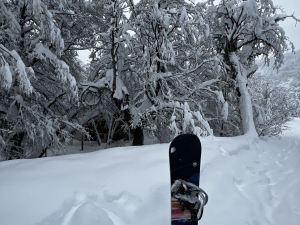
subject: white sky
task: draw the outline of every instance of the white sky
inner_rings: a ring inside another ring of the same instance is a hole
[[[295,21],[291,18],[287,18],[285,21],[281,22],[281,26],[283,27],[286,32],[286,34],[294,44],[296,49],[300,49],[300,22],[298,22],[296,28],[295,25],[296,24]],[[285,13],[289,15],[293,14],[294,12],[294,16],[300,19],[300,9],[299,4],[300,6],[300,1],[298,0],[273,0],[274,4],[277,5],[281,6],[285,9]]]

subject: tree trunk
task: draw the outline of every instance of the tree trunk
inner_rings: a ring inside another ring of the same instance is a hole
[[[97,138],[97,142],[100,147],[102,143],[102,142],[98,132],[97,128],[95,124],[95,120],[93,119],[92,118],[92,122]]]
[[[133,136],[133,140],[132,145],[135,146],[139,146],[144,145],[144,140],[143,129],[141,127],[137,127],[133,129],[130,129],[131,133]]]
[[[132,116],[129,109],[126,109],[124,112],[124,120],[128,125],[130,129],[130,133],[133,135],[133,139],[132,146],[137,146],[144,145],[144,138],[143,129],[144,128],[140,127],[131,128],[132,123],[131,125]]]
[[[118,50],[119,44],[115,42],[116,33],[115,33],[118,27],[119,22],[118,17],[117,15],[113,15],[114,20],[113,21],[111,25],[114,29],[111,34],[111,52],[113,75],[112,95],[112,99],[113,97],[115,103],[119,110],[121,110],[122,102],[123,104],[126,100],[125,99],[121,100],[114,98],[114,94],[116,93],[117,89],[117,85],[116,83],[118,74],[118,69],[120,70],[121,68],[117,68],[118,64]],[[144,143],[144,139],[143,130],[140,126],[135,128],[130,128],[130,131],[132,133],[133,137],[133,141],[132,145],[134,146],[143,145]],[[128,125],[130,127],[132,117],[129,110],[127,108],[124,113],[124,119],[125,121]],[[115,9],[117,3],[115,0],[114,3],[114,7]],[[110,134],[108,138],[111,138]]]
[[[23,137],[24,139],[25,133],[23,132],[18,132],[20,133],[16,133],[12,138],[11,143],[12,141],[12,146],[10,150],[9,151],[7,159],[9,160],[25,158],[24,151],[24,149],[22,147]]]
[[[81,151],[85,150],[84,149],[84,135],[85,134],[81,133]]]
[[[46,158],[47,156],[47,151],[48,147],[45,147],[42,151],[37,158],[41,158],[45,155]],[[34,158],[36,158],[35,156]]]
[[[254,137],[258,137],[257,131],[256,131],[254,122],[253,117],[251,98],[247,88],[247,79],[246,72],[242,65],[240,64],[236,55],[233,51],[230,55],[230,60],[235,69],[236,75],[236,80],[240,95],[239,100],[239,107],[241,115],[242,121],[242,126],[244,134],[244,135]]]

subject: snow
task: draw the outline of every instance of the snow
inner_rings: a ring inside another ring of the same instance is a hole
[[[20,88],[24,93],[28,94],[32,93],[33,89],[29,78],[34,76],[34,73],[31,67],[25,67],[25,66],[21,58],[18,53],[14,50],[10,51],[1,44],[0,45],[0,49],[4,51],[14,58],[16,61],[16,66],[15,70],[18,76],[17,76]],[[0,77],[3,81],[1,85],[7,89],[11,87],[13,80],[13,76],[10,69],[9,65],[4,58],[0,52]]]
[[[77,87],[75,78],[70,74],[69,67],[65,62],[61,60],[53,53],[46,47],[41,43],[37,43],[34,50],[34,53],[38,59],[45,60],[49,59],[52,65],[56,68],[56,72],[58,73],[59,78],[62,82],[64,84],[68,83],[70,87],[71,91],[71,92],[75,97],[77,94],[78,89]]]
[[[19,33],[21,30],[20,24],[17,21],[15,17],[10,10],[7,9],[4,4],[4,1],[0,1],[0,8],[2,9],[2,13],[6,14],[7,18],[9,18],[11,23],[10,23],[13,28],[14,29],[18,31]]]
[[[42,11],[41,2],[40,0],[33,0],[32,3],[33,13],[35,16],[39,16]]]
[[[16,224],[29,225],[84,225],[88,224],[125,225],[155,224],[163,225],[170,224],[170,183],[168,157],[169,144],[156,144],[137,147],[128,147],[99,150],[94,152],[36,159],[6,161],[0,163],[0,217],[1,225],[12,225]],[[204,213],[200,224],[211,225],[221,224],[232,225],[298,225],[300,220],[300,147],[300,117],[290,122],[291,129],[285,132],[281,139],[261,139],[242,136],[238,137],[211,137],[201,138],[203,150],[202,155],[200,187],[208,194],[209,200],[204,209]]]
[[[175,8],[173,8],[167,11],[171,14],[176,14],[177,13],[177,9]]]
[[[187,17],[187,12],[185,7],[183,7],[182,10],[181,15],[179,20],[180,22],[180,24],[182,24],[186,22],[188,15]]]
[[[207,39],[210,34],[210,29],[208,24],[206,24],[206,27],[205,34],[206,37]]]
[[[28,75],[25,69],[27,69],[26,68],[21,58],[19,57],[18,57],[16,65],[16,70],[18,74],[19,78],[20,86],[21,90],[28,94],[32,93],[33,89],[32,84],[31,86],[30,79],[29,80]]]
[[[257,17],[257,13],[258,9],[257,8],[257,4],[255,0],[249,0],[247,1],[243,1],[241,4],[242,8],[243,6],[245,10],[247,15],[251,17],[255,18]]]
[[[252,108],[251,98],[247,88],[247,72],[243,66],[238,60],[237,56],[235,53],[231,53],[230,56],[230,60],[235,67],[237,72],[236,79],[240,94],[241,94],[239,102],[239,107],[241,112],[243,131],[244,131],[244,135],[250,137],[256,137],[258,136],[257,132],[255,128],[253,117]]]
[[[1,59],[4,61],[3,66],[0,66],[0,75],[2,82],[1,86],[7,89],[9,89],[11,87],[12,83],[12,75],[8,64],[5,60],[4,58]],[[1,58],[1,54],[0,56]]]
[[[222,112],[224,122],[225,121],[227,121],[228,115],[228,104],[226,101],[223,105]]]
[[[133,31],[134,31],[134,27],[133,29],[132,26],[130,24],[126,23],[123,25],[123,31],[122,32],[123,34],[127,32],[128,30]]]
[[[106,71],[106,76],[99,80],[96,84],[96,86],[100,88],[103,87],[107,84],[112,91],[113,89],[113,78],[114,76],[113,71],[114,70],[110,69]],[[127,89],[124,85],[122,81],[119,77],[120,76],[116,76],[116,87],[115,92],[113,96],[114,98],[119,99],[123,99],[124,95],[128,95],[128,91]]]

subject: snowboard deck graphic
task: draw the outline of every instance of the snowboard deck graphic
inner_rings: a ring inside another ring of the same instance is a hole
[[[170,175],[171,179],[171,185],[173,185],[176,180],[183,180],[191,183],[199,187],[200,164],[201,158],[201,144],[199,139],[196,135],[192,134],[183,134],[174,138],[170,145],[169,150]],[[198,221],[192,221],[191,218],[192,216],[190,210],[182,210],[182,206],[179,200],[172,196],[171,197],[171,217],[172,225],[194,225],[198,224]]]

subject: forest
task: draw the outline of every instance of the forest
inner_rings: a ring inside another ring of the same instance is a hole
[[[97,141],[99,145],[116,146],[122,140],[127,140],[132,145],[143,145],[145,133],[150,133],[162,143],[168,143],[174,136],[184,133],[193,133],[200,136],[232,137],[236,136],[261,137],[279,136],[287,128],[287,123],[294,117],[300,117],[300,89],[299,62],[300,56],[280,25],[281,21],[288,19],[300,22],[293,14],[285,14],[270,0],[222,0],[216,4],[214,0],[209,0],[198,2],[182,0],[0,0],[0,160],[45,157],[50,150],[59,155],[61,150],[78,134],[84,139]],[[78,52],[84,50],[90,51],[89,64],[84,64],[78,57]],[[100,127],[107,137],[105,143],[99,133]],[[284,57],[288,58],[288,64],[284,64]],[[286,56],[286,51],[293,51]]]

